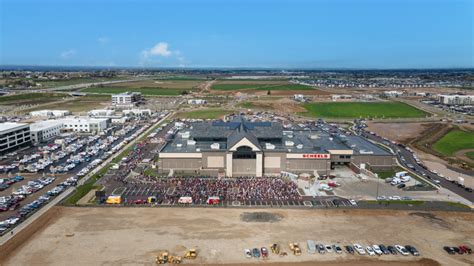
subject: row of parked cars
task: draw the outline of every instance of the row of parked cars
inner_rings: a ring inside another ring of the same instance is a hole
[[[420,252],[412,245],[383,245],[385,244],[363,246],[359,244],[355,243],[351,245],[347,245],[341,246],[337,244],[318,244],[311,240],[307,240],[307,252],[310,254],[320,253],[318,254],[340,254],[345,253],[354,255],[354,254],[374,256],[389,255],[420,256]],[[248,258],[258,258],[262,257],[265,258],[269,256],[268,250],[265,246],[261,248],[245,249],[243,254]],[[298,243],[293,243],[289,245],[291,250],[294,255],[301,255],[301,250]],[[271,248],[273,253],[283,255],[287,255],[287,253],[280,250],[279,246],[276,243]]]
[[[13,192],[11,193],[14,195],[29,195],[36,192],[40,190],[44,187],[52,183],[57,178],[53,177],[49,177],[45,178],[41,178],[36,180],[28,181],[28,183],[19,188]]]
[[[451,255],[458,254],[472,254],[472,249],[469,247],[465,245],[461,245],[457,247],[455,246],[446,246],[442,248],[447,252],[447,253]]]
[[[1,178],[0,181],[0,191],[3,191],[7,189],[13,184],[17,182],[22,181],[24,178],[22,176],[18,175],[14,177],[5,178]]]
[[[19,209],[16,215],[11,216],[4,220],[0,222],[0,234],[2,234],[10,228],[17,224],[44,205],[54,197],[60,194],[65,191],[67,187],[77,185],[77,177],[70,177],[65,181],[59,184],[39,197],[38,199],[24,206]],[[17,207],[19,206],[19,202],[27,197],[23,194],[18,194],[20,195],[9,196],[9,202],[13,204]],[[50,179],[49,177],[44,180]],[[51,179],[54,181],[54,178]]]

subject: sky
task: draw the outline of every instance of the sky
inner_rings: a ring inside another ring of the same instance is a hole
[[[443,68],[474,67],[474,1],[468,0],[304,0],[242,0],[238,1],[226,0],[168,0],[114,0],[0,0],[0,65],[112,66],[135,67],[198,67],[315,68],[359,68],[363,69],[380,68]]]

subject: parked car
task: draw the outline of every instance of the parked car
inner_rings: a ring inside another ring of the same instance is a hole
[[[368,254],[368,255],[373,256],[376,254],[372,248],[373,247],[368,246],[367,245],[366,250]]]
[[[397,252],[394,246],[387,246],[388,251],[393,255],[397,255]]]
[[[323,254],[325,253],[325,250],[324,245],[320,244],[318,244],[317,247],[318,253]]]
[[[351,246],[350,245],[346,245],[345,248],[347,252],[347,253],[352,254],[354,254],[354,248]]]
[[[268,257],[268,253],[269,255],[268,250],[266,247],[262,247],[261,250],[261,254],[263,258],[264,258]]]
[[[456,254],[456,253],[453,247],[445,246],[443,248],[448,254],[452,255]]]
[[[414,256],[419,256],[420,254],[417,249],[413,246],[409,245],[407,245],[406,244],[405,249]]]
[[[465,245],[461,245],[459,248],[463,250],[465,253],[472,254],[472,249],[469,247]]]
[[[258,258],[261,256],[260,253],[259,249],[258,248],[254,248],[252,251],[253,257]]]
[[[334,251],[338,254],[341,254],[342,252],[342,248],[338,245],[333,245],[333,247]]]
[[[373,245],[372,248],[374,252],[378,255],[382,255],[383,253],[378,245]]]
[[[358,252],[359,255],[365,255],[366,253],[364,249],[361,245],[356,243],[357,244],[353,244],[354,249]]]
[[[250,250],[251,249],[245,249],[244,252],[246,258],[252,258],[252,254]]]
[[[395,245],[396,250],[401,254],[404,256],[408,256],[410,254],[406,249],[404,246],[399,245]]]

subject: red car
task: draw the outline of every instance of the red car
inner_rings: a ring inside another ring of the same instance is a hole
[[[136,199],[138,200],[135,200],[131,203],[136,204],[143,204],[147,203],[146,200],[140,199]]]
[[[465,245],[461,245],[460,247],[459,245],[459,249],[463,251],[465,253],[472,254],[472,249]]]
[[[262,247],[261,250],[262,257],[264,258],[268,257],[268,253],[269,255],[268,250],[266,247]]]

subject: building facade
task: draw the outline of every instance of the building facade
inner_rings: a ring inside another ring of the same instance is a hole
[[[474,105],[474,95],[438,95],[438,99],[441,104],[450,105]]]
[[[61,121],[53,120],[48,120],[46,121],[41,121],[30,124],[31,140],[35,143],[40,143],[48,140],[56,136],[59,136],[63,127],[63,123]]]
[[[134,106],[141,102],[143,98],[142,97],[141,93],[137,92],[126,92],[124,93],[112,95],[112,105],[117,106],[129,107]]]
[[[393,154],[358,136],[333,136],[322,131],[290,130],[284,130],[281,124],[270,122],[249,122],[241,118],[228,122],[200,122],[188,124],[169,136],[166,143],[159,152],[158,169],[164,173],[172,172],[178,174],[196,174],[233,177],[240,176],[257,176],[255,177],[278,175],[282,172],[317,174],[327,174],[336,165],[360,164],[364,163],[376,167],[392,167],[396,162]]]
[[[31,143],[30,127],[28,124],[18,123],[13,123],[8,122],[0,124],[0,154],[4,154],[10,151],[13,151],[20,147],[30,145]]]
[[[110,124],[110,118],[99,118],[79,117],[76,118],[66,119],[57,120],[63,123],[64,129],[76,132],[89,133],[96,134],[101,132],[108,128]]]

